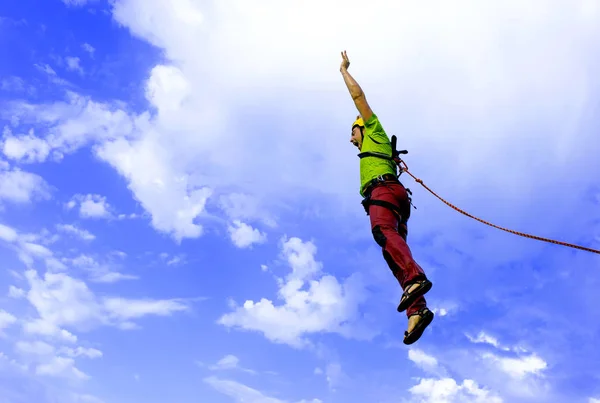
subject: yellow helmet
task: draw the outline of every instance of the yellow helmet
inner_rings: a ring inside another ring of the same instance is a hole
[[[354,122],[352,126],[352,130],[355,126],[357,126],[364,128],[365,127],[363,119],[359,116],[357,116],[357,118]]]

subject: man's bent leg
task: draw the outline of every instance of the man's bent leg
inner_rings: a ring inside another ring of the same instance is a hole
[[[398,231],[398,221],[396,215],[388,208],[376,205],[370,205],[369,212],[373,235],[376,241],[382,248],[384,258],[396,278],[399,282],[403,290],[417,281],[426,279],[424,272],[420,266],[413,259],[412,254],[405,240],[406,234],[405,227]],[[384,186],[379,186],[373,190],[371,197],[372,199],[384,201],[398,205],[398,195],[391,188]],[[409,316],[426,306],[424,297],[420,297],[410,305],[407,310],[407,315]],[[399,232],[403,232],[402,236]]]
[[[369,214],[373,236],[377,243],[381,246],[384,253],[384,257],[390,268],[400,283],[403,289],[417,281],[426,279],[425,274],[423,270],[414,259],[405,239],[406,230],[402,231],[402,236],[399,231],[399,225],[397,217],[391,210],[385,207],[377,205],[371,205],[369,209]],[[398,205],[397,196],[394,191],[386,186],[379,186],[372,191],[371,200],[379,200]]]
[[[397,265],[391,257],[389,253],[383,249],[383,255],[385,260],[394,275],[400,284],[403,290],[407,287],[402,285],[404,282],[400,279],[404,277],[401,275],[402,269]],[[407,308],[406,313],[409,317],[422,309],[427,307],[426,300],[424,296],[420,296]]]

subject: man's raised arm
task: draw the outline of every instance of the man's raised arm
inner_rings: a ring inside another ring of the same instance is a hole
[[[372,116],[373,112],[370,107],[366,99],[365,95],[363,91],[359,85],[350,74],[347,70],[350,64],[349,60],[346,54],[346,51],[342,51],[342,57],[343,59],[341,64],[340,71],[342,75],[347,86],[351,96],[358,110],[364,121],[366,121]]]

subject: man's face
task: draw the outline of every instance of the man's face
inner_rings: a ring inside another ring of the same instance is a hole
[[[362,144],[362,136],[360,127],[356,126],[352,129],[352,132],[350,142],[354,144],[359,150],[361,150]]]

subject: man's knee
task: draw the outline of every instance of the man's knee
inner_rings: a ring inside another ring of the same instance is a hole
[[[380,226],[378,225],[377,225],[372,228],[372,233],[375,240],[378,245],[383,248],[385,247],[387,240],[387,239]]]

